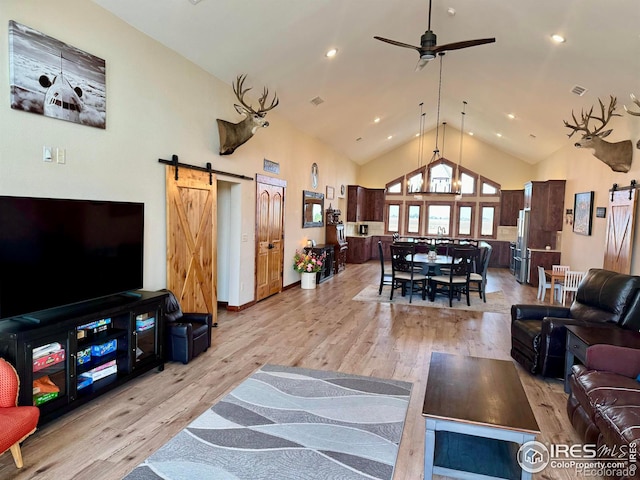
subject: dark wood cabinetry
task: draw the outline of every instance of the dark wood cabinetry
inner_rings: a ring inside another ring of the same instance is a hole
[[[149,292],[139,291],[127,296],[116,296],[40,312],[27,318],[20,317],[2,320],[0,324],[0,355],[14,365],[20,378],[18,405],[37,405],[40,409],[40,424],[44,423],[95,398],[100,395],[156,367],[163,370],[164,306],[166,292]]]
[[[304,249],[306,252],[311,251],[319,255],[325,254],[325,260],[321,271],[316,273],[316,283],[319,284],[331,278],[334,274],[334,245],[329,245],[326,244],[322,245],[318,245],[314,247],[307,247]]]
[[[334,245],[334,273],[338,273],[345,269],[347,261],[348,242],[345,236],[345,225],[341,223],[336,224],[327,224],[326,228],[325,241],[327,245]]]
[[[519,213],[524,207],[524,190],[502,190],[501,193],[500,218],[500,226],[516,226]]]
[[[372,221],[381,222],[384,220],[384,211],[385,189],[371,189],[355,185],[348,185],[347,212],[347,221],[352,222]]]
[[[545,270],[552,270],[552,265],[560,263],[561,256],[560,252],[543,250],[531,249],[529,252],[529,278],[528,283],[535,287],[537,287],[539,283],[538,274],[538,266],[543,266]],[[550,295],[554,295],[552,291]]]
[[[347,252],[347,263],[364,263],[370,259],[372,237],[368,236],[366,237],[347,237],[349,248]]]
[[[529,228],[529,248],[542,249],[548,245],[555,249],[556,237],[557,231],[562,230],[563,214],[565,190],[565,180],[550,180],[542,182],[540,181],[528,182],[525,186],[525,209],[527,202],[527,192],[529,192],[530,217]]]
[[[511,255],[510,242],[506,241],[486,240],[482,240],[491,245],[492,249],[491,256],[489,262],[489,267],[498,268],[506,268],[510,267],[511,259]]]

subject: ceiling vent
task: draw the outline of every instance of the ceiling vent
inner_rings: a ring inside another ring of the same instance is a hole
[[[571,89],[571,93],[575,94],[579,96],[583,96],[587,91],[588,90],[584,87],[577,85],[576,85]]]
[[[324,103],[324,101],[321,97],[317,96],[310,100],[310,103],[315,106],[319,106],[320,104]]]

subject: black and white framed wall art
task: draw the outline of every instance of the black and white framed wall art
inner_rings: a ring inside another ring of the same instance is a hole
[[[104,60],[19,23],[10,20],[9,25],[9,49],[11,108],[104,129],[106,128],[106,64]]]

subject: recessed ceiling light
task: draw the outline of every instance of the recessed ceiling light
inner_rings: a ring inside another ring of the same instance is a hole
[[[334,48],[333,48],[329,50],[325,53],[326,58],[327,57],[330,58],[334,57],[337,53],[338,50]]]
[[[380,117],[376,117],[374,120],[374,123],[379,123],[381,121]]]
[[[516,118],[514,114],[513,113],[509,113],[507,116],[509,117],[507,118],[514,119]]]
[[[566,40],[562,35],[558,34],[553,34],[551,37],[552,40],[556,43],[564,43]]]
[[[416,133],[415,136],[415,137],[419,137],[420,135],[420,133]]]
[[[496,136],[500,138],[502,138],[502,134],[500,133],[496,133]]]
[[[456,10],[454,8],[450,7],[447,10],[447,14],[450,16],[455,16],[456,14]]]
[[[468,133],[470,136],[474,136],[474,132],[470,132]]]
[[[389,140],[393,138],[393,135],[390,135],[386,138]]]
[[[198,4],[198,3],[203,0],[189,0],[191,4],[192,3],[194,5]]]

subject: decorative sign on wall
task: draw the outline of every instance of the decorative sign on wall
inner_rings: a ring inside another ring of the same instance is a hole
[[[106,129],[106,65],[104,60],[14,21],[9,21],[9,47],[11,108],[43,115],[99,128]]]
[[[279,163],[271,161],[265,158],[264,160],[263,158],[263,170],[266,172],[274,173],[275,174],[279,174],[280,172],[280,167]]]
[[[574,203],[574,215],[573,232],[584,235],[591,235],[592,222],[593,206],[594,192],[590,190],[590,192],[576,193]]]
[[[596,217],[599,218],[605,218],[606,216],[606,207],[596,207]]]

